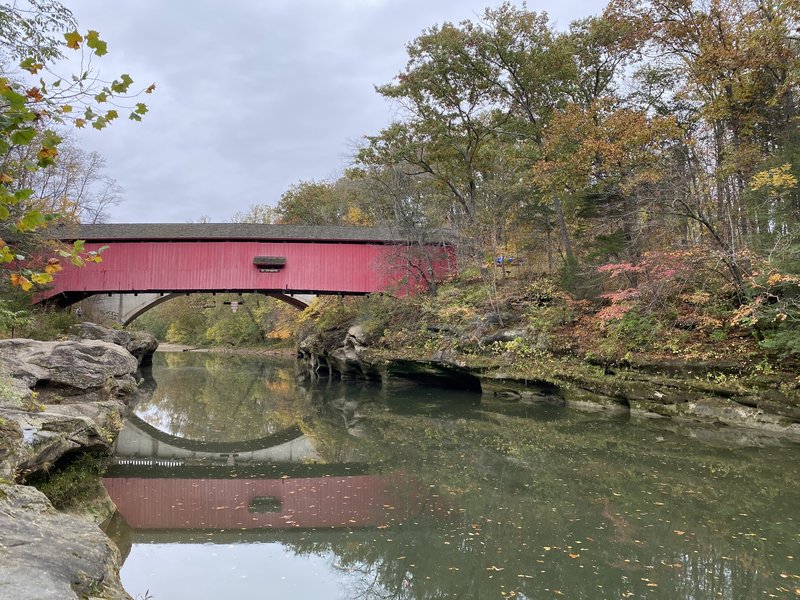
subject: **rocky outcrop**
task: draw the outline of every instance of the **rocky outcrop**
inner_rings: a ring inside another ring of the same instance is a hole
[[[517,339],[525,339],[529,337],[528,330],[521,328],[517,328],[515,329],[506,329],[500,330],[482,338],[480,342],[481,346],[489,346],[494,343],[499,342],[511,342]]]
[[[669,418],[751,429],[800,440],[800,400],[796,391],[785,391],[772,388],[761,389],[737,379],[735,371],[728,374],[727,364],[717,371],[714,364],[674,365],[654,364],[625,368],[591,365],[577,359],[547,362],[521,373],[513,353],[496,357],[492,360],[473,361],[450,350],[446,340],[440,339],[440,347],[426,358],[407,358],[398,353],[371,361],[366,337],[360,326],[353,326],[346,332],[333,330],[306,338],[300,346],[299,354],[315,375],[338,374],[342,376],[376,379],[399,377],[422,383],[489,394],[512,401],[565,405],[580,409],[616,412],[650,418]],[[506,329],[482,340],[483,344],[512,341],[523,337],[524,330]],[[435,333],[441,333],[442,328],[428,328]]]
[[[28,411],[0,407],[0,418],[5,422],[0,441],[0,477],[9,480],[25,478],[34,473],[48,470],[64,456],[78,452],[108,449],[121,425],[124,405],[116,399],[102,402],[61,405],[39,405],[38,410]]]
[[[44,495],[33,487],[11,484],[39,471],[46,471],[66,456],[81,452],[109,448],[122,422],[125,406],[138,392],[136,378],[138,361],[124,348],[109,342],[93,340],[52,342],[14,339],[0,341],[0,598],[28,599],[101,598],[128,599],[118,580],[118,552],[94,523],[57,512]]]
[[[145,332],[135,332],[113,329],[89,322],[81,322],[71,328],[73,339],[84,340],[98,340],[122,346],[135,357],[140,365],[146,365],[151,363],[153,354],[158,346],[158,341],[152,334]]]
[[[117,573],[119,557],[118,551],[99,528],[79,518],[56,511],[45,496],[35,488],[0,484],[0,597],[18,600],[58,600],[101,597],[114,600],[131,598],[123,590]]]
[[[341,331],[331,331],[324,335],[309,336],[300,343],[298,349],[299,356],[307,365],[312,376],[327,375],[332,374],[345,378],[380,379],[380,370],[363,358],[363,352],[366,347],[366,336],[362,327],[356,325],[348,329],[347,333],[343,337]]]
[[[38,471],[48,469],[66,454],[109,447],[121,423],[125,405],[139,392],[135,377],[138,367],[137,361],[129,352],[114,344],[95,340],[48,342],[20,339],[0,340],[0,419],[3,423],[0,440],[0,476],[10,480]]]
[[[22,339],[0,340],[0,374],[17,382],[9,382],[17,391],[22,390],[19,381],[40,395],[38,399],[39,403],[56,403],[90,401],[115,397],[125,398],[136,391],[135,375],[139,364],[130,353],[116,345],[106,342],[90,340],[84,341],[38,341]],[[4,398],[0,402],[7,404],[21,399],[12,394],[3,394]]]
[[[480,377],[468,369],[444,361],[434,360],[423,361],[419,360],[391,360],[386,363],[385,370],[386,375],[398,377],[419,383],[469,392],[482,393]]]
[[[572,372],[552,372],[544,382],[552,387],[567,406],[591,410],[624,411],[634,416],[652,418],[669,418],[754,429],[800,440],[800,412],[797,401],[775,390],[758,390],[736,382],[720,383],[686,375],[681,377],[676,374],[660,375],[628,369],[619,369],[591,376],[586,369],[577,369]],[[529,386],[531,382],[497,371],[483,373],[481,384],[484,391],[500,396],[526,397],[521,385]],[[540,386],[542,382],[537,382],[534,387]]]

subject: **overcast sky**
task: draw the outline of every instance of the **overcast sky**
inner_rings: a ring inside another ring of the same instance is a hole
[[[492,0],[65,0],[83,29],[97,29],[108,43],[109,53],[95,64],[108,79],[129,72],[139,86],[157,83],[157,92],[145,98],[151,110],[140,124],[119,121],[100,133],[90,129],[79,134],[83,148],[100,152],[107,160],[107,174],[116,179],[125,190],[123,203],[112,210],[111,222],[188,222],[207,216],[214,222],[230,221],[232,214],[258,202],[274,205],[290,185],[302,180],[319,180],[338,177],[347,165],[354,146],[362,136],[375,133],[390,123],[397,109],[374,92],[374,86],[390,82],[406,64],[405,45],[432,24],[476,18],[486,7],[501,4]],[[548,12],[559,28],[566,28],[571,20],[600,12],[604,0],[530,0],[529,9]]]

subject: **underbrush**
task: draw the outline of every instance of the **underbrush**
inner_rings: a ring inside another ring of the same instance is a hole
[[[31,306],[30,297],[9,294],[0,301],[0,334],[4,337],[14,337],[41,340],[52,340],[64,336],[78,320],[72,312],[53,307],[37,306]]]
[[[26,483],[34,486],[46,495],[55,508],[59,510],[64,510],[78,507],[102,495],[103,489],[101,478],[105,470],[105,458],[100,455],[89,453],[82,453],[74,456],[65,458],[56,466],[45,474],[38,474],[29,478]]]
[[[397,298],[383,294],[360,298],[320,298],[302,316],[294,333],[302,340],[306,335],[361,325],[369,347],[379,352],[415,357],[461,356],[468,361],[497,361],[514,365],[561,356],[606,363],[661,361],[712,361],[738,363],[748,371],[765,362],[784,371],[793,364],[792,357],[769,351],[772,341],[759,341],[759,330],[738,319],[734,294],[726,282],[709,271],[682,271],[669,262],[669,269],[662,268],[624,281],[606,280],[606,292],[594,298],[577,299],[562,289],[558,276],[507,277],[487,284],[479,277],[460,277],[441,285],[437,294]],[[779,340],[786,348],[799,341],[796,336],[798,328],[785,328],[768,340]],[[637,285],[631,293],[631,280]]]

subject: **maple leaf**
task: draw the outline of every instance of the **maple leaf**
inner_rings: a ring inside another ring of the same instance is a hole
[[[64,33],[64,37],[67,43],[67,47],[73,49],[77,49],[80,47],[80,43],[83,41],[83,37],[76,31]]]
[[[32,58],[28,57],[20,63],[20,68],[24,69],[32,74],[36,74],[45,66],[41,63],[37,62]]]
[[[99,32],[90,29],[86,36],[86,42],[88,47],[92,49],[97,56],[102,56],[107,54],[107,43],[99,38]]]
[[[47,265],[45,267],[45,272],[49,274],[53,274],[58,272],[62,270],[62,267],[60,263],[59,259],[54,258],[50,258]]]
[[[44,98],[44,97],[39,87],[32,87],[26,91],[26,96],[37,102],[41,102]]]
[[[23,291],[29,291],[33,286],[32,282],[22,275],[13,272],[10,276],[10,283],[14,286],[20,287]]]

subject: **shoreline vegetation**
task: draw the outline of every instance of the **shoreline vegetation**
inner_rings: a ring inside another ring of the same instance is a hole
[[[465,387],[475,378],[476,389],[515,401],[546,401],[587,408],[628,411],[656,418],[684,418],[703,422],[749,427],[800,440],[800,385],[796,359],[766,352],[748,327],[726,327],[723,342],[714,328],[687,327],[674,317],[671,326],[652,317],[607,324],[597,319],[592,307],[575,301],[556,288],[550,278],[536,276],[531,279],[509,278],[490,288],[477,281],[466,283],[462,279],[442,285],[437,295],[400,298],[377,296],[358,299],[320,298],[300,316],[295,334],[309,369],[314,374],[376,379],[388,374],[446,386]]]

